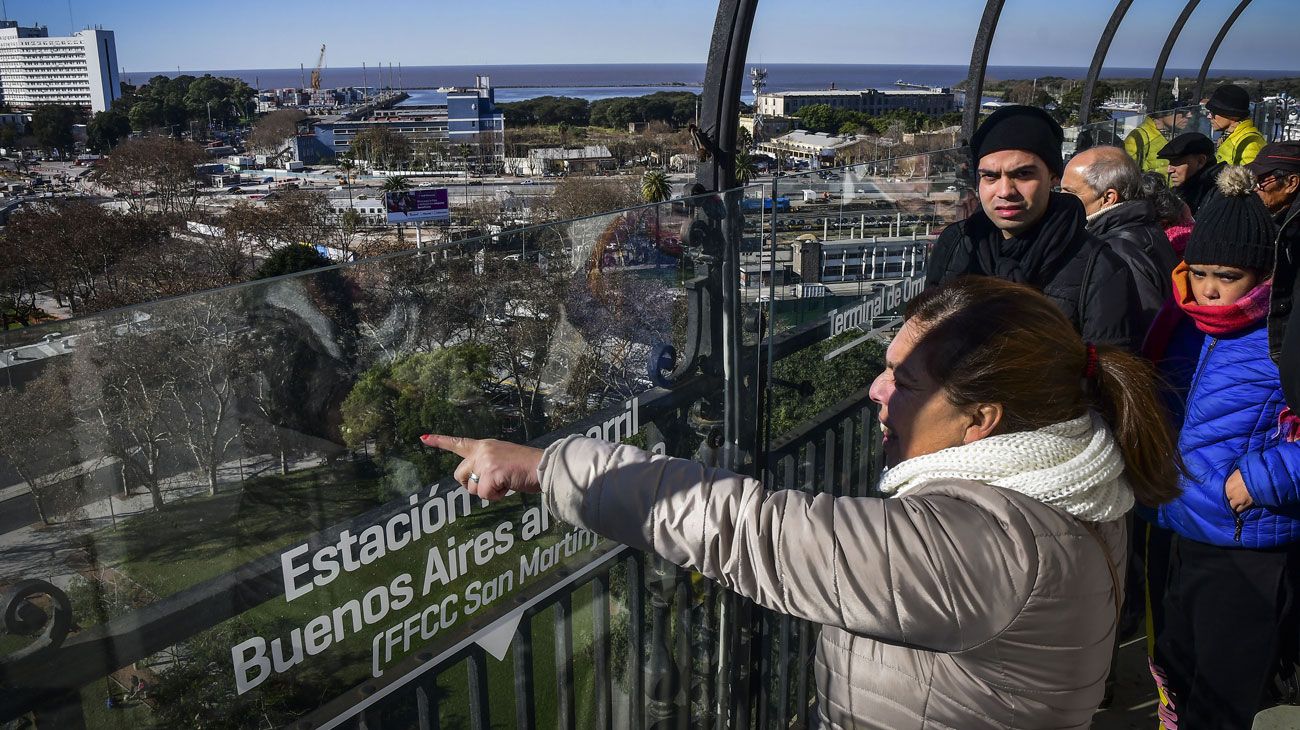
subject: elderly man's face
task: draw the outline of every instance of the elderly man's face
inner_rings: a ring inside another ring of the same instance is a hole
[[[1257,193],[1268,210],[1275,214],[1290,207],[1300,192],[1300,174],[1276,171],[1257,177]]]
[[[978,165],[978,184],[980,201],[984,212],[997,228],[1001,230],[1005,238],[1011,238],[1030,229],[1041,220],[1047,209],[1052,189],[1058,180],[1043,160],[1033,153],[1021,150],[1006,150],[988,154],[981,158]]]
[[[1068,164],[1061,180],[1061,191],[1074,195],[1083,203],[1086,215],[1092,215],[1115,203],[1110,198],[1117,198],[1113,190],[1104,191],[1099,195],[1088,185],[1083,173],[1087,165],[1075,164]]]
[[[1169,164],[1170,184],[1172,188],[1183,185],[1205,167],[1208,161],[1207,155],[1201,154],[1188,154],[1170,160]]]

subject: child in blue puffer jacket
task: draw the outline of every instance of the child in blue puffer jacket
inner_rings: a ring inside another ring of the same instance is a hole
[[[1158,525],[1175,532],[1164,597],[1164,624],[1157,637],[1153,673],[1161,687],[1161,717],[1166,728],[1250,728],[1274,669],[1279,649],[1292,629],[1300,555],[1300,444],[1294,440],[1297,420],[1286,408],[1277,368],[1269,356],[1266,325],[1276,233],[1272,219],[1254,191],[1254,176],[1241,167],[1227,169],[1219,178],[1219,193],[1200,213],[1181,263],[1174,273],[1174,295],[1153,324],[1145,349],[1179,397],[1174,414],[1181,422],[1179,449],[1185,464],[1181,497],[1159,509]]]

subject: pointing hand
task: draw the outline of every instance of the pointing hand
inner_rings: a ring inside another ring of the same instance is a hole
[[[512,491],[539,493],[541,488],[537,473],[542,454],[542,450],[493,439],[475,439],[434,434],[427,434],[420,437],[421,442],[426,446],[452,452],[463,459],[454,472],[455,479],[473,495],[492,501],[500,500]]]

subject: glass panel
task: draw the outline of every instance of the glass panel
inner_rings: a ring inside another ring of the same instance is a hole
[[[925,266],[932,243],[946,225],[964,217],[974,204],[973,194],[963,177],[969,154],[961,148],[846,165],[823,167],[775,179],[778,198],[790,201],[775,213],[775,258],[770,240],[762,257],[772,279],[785,285],[768,289],[770,298],[746,294],[770,317],[772,380],[769,446],[852,395],[863,391],[879,371],[884,342],[898,325],[903,305],[923,287]]]
[[[511,648],[521,619],[530,625],[536,726],[548,728],[559,715],[558,686],[567,686],[580,705],[594,692],[594,584],[625,551],[595,535],[554,523],[535,497],[518,496],[490,506],[473,499],[449,478],[457,459],[420,446],[420,433],[441,432],[541,444],[574,432],[690,457],[704,439],[685,415],[699,397],[654,387],[672,371],[671,357],[650,368],[651,355],[690,357],[694,337],[686,317],[706,270],[718,281],[716,257],[739,211],[739,191],[674,201],[439,246],[4,334],[4,376],[0,399],[6,426],[0,469],[8,488],[0,583],[32,592],[20,611],[37,627],[68,610],[75,630],[23,659],[14,656],[34,639],[5,635],[1,646],[26,682],[4,700],[7,714],[29,706],[46,687],[79,692],[89,726],[185,726],[201,715],[212,726],[280,725],[300,719],[321,723],[365,712],[402,724],[433,710],[447,720],[469,717],[490,693],[492,725],[515,726],[514,707],[494,698],[520,689]],[[617,626],[638,593],[609,587],[610,667],[629,654]],[[610,693],[615,715],[645,706],[618,680]],[[569,626],[568,663],[557,662],[556,626]],[[595,723],[590,708],[569,702],[580,727]],[[422,671],[443,666],[436,685]]]

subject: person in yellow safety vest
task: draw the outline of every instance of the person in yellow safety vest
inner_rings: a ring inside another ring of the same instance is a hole
[[[1166,94],[1159,98],[1152,113],[1135,129],[1127,135],[1124,144],[1124,149],[1137,164],[1142,172],[1156,172],[1168,178],[1168,160],[1160,157],[1159,153],[1170,137],[1180,132],[1185,125],[1187,113],[1185,109],[1174,111],[1179,104],[1172,96]]]
[[[1224,135],[1220,141],[1216,156],[1218,161],[1232,165],[1244,165],[1252,162],[1267,142],[1250,118],[1250,100],[1248,92],[1238,85],[1226,84],[1216,88],[1207,101],[1206,105],[1213,130]]]

